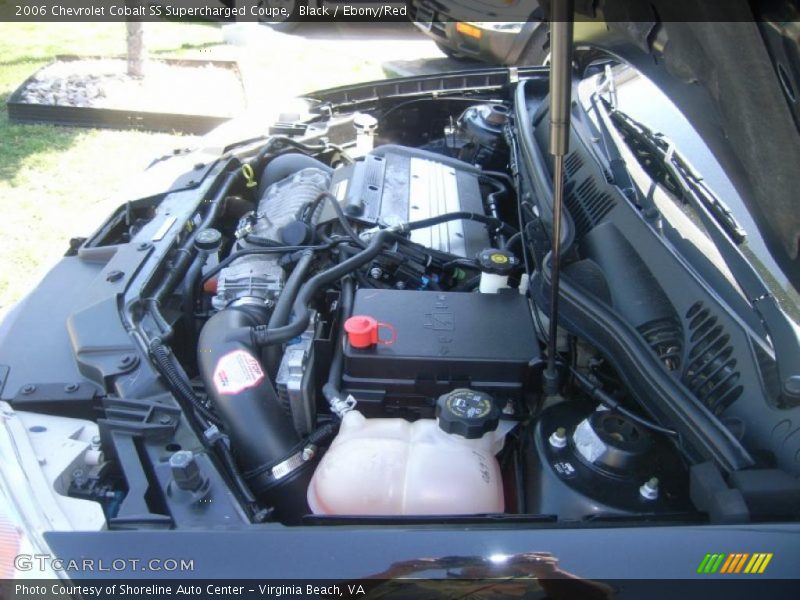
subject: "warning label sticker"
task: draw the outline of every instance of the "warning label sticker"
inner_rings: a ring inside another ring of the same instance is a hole
[[[264,378],[264,373],[258,360],[244,350],[235,350],[221,357],[216,366],[213,376],[213,381],[218,393],[228,395],[238,394],[244,390],[258,385]]]

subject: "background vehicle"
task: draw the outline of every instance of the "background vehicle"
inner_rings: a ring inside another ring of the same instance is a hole
[[[542,12],[534,2],[464,2],[443,0],[413,0],[409,3],[410,17],[416,27],[434,40],[442,51],[450,57],[472,59],[494,64],[510,65],[517,64],[524,60],[525,64],[532,65],[542,64],[547,55],[548,43],[548,27],[542,20]]]

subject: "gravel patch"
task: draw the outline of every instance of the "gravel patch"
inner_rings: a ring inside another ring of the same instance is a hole
[[[190,114],[231,117],[244,110],[246,102],[241,80],[235,70],[201,62],[196,65],[177,65],[151,59],[146,62],[144,78],[134,78],[126,75],[127,63],[121,59],[82,59],[55,62],[39,71],[21,92],[20,100],[24,103],[92,108],[118,109],[148,112]]]

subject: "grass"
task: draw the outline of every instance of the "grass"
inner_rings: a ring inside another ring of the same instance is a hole
[[[66,251],[70,237],[88,236],[119,203],[115,198],[155,157],[163,155],[178,147],[191,147],[196,139],[190,136],[9,123],[5,104],[10,94],[29,76],[61,54],[92,56],[118,56],[126,53],[125,23],[0,23],[0,216],[0,314],[35,285],[42,274]],[[238,59],[241,68],[249,74],[248,101],[252,107],[264,106],[316,89],[385,77],[380,58],[370,54],[368,41],[358,44],[340,44],[334,35],[333,42],[250,30],[250,43],[237,47],[223,44],[222,30],[217,24],[145,23],[146,45],[151,56]]]
[[[0,24],[0,215],[0,312],[19,299],[66,250],[70,238],[88,234],[116,207],[115,195],[154,158],[175,148],[190,145],[194,138],[177,135],[9,123],[5,104],[9,95],[32,73],[49,63],[58,54],[98,55],[122,55],[125,51],[125,23],[64,24],[60,23]],[[222,37],[218,26],[206,25],[147,23],[146,30],[148,49],[152,55],[203,55],[221,47]]]

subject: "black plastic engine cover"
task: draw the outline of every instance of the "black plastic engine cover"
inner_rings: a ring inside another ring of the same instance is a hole
[[[515,292],[493,294],[359,289],[356,294],[353,314],[370,316],[393,327],[396,335],[392,344],[379,344],[359,350],[346,343],[343,388],[357,399],[361,411],[370,416],[387,415],[414,417],[434,417],[435,398],[456,388],[465,387],[490,393],[502,408],[507,400],[517,399],[531,382],[530,368],[540,357],[540,350],[526,299]],[[384,327],[380,336],[388,339],[389,333]]]
[[[359,162],[333,171],[331,191],[351,218],[368,225],[382,224],[391,225],[416,221],[448,213],[463,211],[484,214],[484,210],[477,169],[470,164],[422,150],[400,146],[386,145],[378,148]],[[484,224],[470,221],[458,220],[411,232],[411,240],[427,247],[465,257],[472,257],[491,244]],[[334,217],[329,212],[323,219]]]

